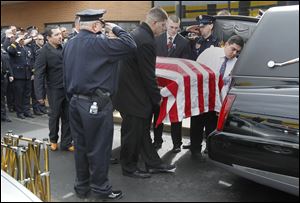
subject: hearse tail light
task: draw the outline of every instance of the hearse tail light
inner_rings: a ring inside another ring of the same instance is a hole
[[[229,95],[231,94],[227,95],[222,105],[218,120],[217,127],[217,131],[223,131],[224,126],[228,116],[233,103],[236,97],[235,95]]]

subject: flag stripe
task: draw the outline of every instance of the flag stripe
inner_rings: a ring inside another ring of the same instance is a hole
[[[187,60],[184,60],[184,63],[188,65],[197,75],[197,82],[198,98],[198,105],[200,113],[204,112],[204,104],[203,87],[203,76],[201,72],[192,64]]]

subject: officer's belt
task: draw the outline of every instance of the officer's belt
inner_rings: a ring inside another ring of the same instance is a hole
[[[83,99],[88,101],[97,102],[98,106],[98,110],[104,109],[107,104],[110,103],[111,103],[110,93],[108,92],[103,92],[102,90],[98,89],[94,92],[94,94],[90,96],[78,94],[73,94],[73,97],[75,97]]]
[[[73,94],[73,98],[74,97],[90,101],[93,100],[95,100],[95,98],[99,97],[99,93],[103,98],[103,96],[105,97],[109,97],[111,96],[109,92],[104,92],[100,90],[97,90],[101,92],[98,92],[98,96],[94,95],[96,94],[92,95],[87,95],[77,94]]]
[[[91,96],[87,96],[79,94],[73,94],[73,97],[82,99],[90,101],[92,100],[92,97]]]

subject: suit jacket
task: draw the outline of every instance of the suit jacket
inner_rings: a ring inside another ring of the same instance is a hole
[[[43,98],[45,94],[44,82],[46,78],[47,86],[47,87],[52,88],[63,88],[63,66],[62,49],[61,47],[57,48],[57,49],[53,47],[48,43],[47,43],[39,50],[37,54],[36,59],[34,66],[35,72],[34,84],[36,97],[38,100]]]
[[[115,100],[115,108],[122,113],[139,117],[146,118],[150,118],[153,111],[153,106],[158,106],[161,99],[160,92],[157,84],[155,72],[156,58],[156,48],[154,35],[150,27],[146,23],[142,23],[138,28],[131,32],[131,35],[134,39],[137,45],[137,49],[125,59],[120,62],[120,66],[119,87]]]
[[[168,52],[167,44],[168,42],[167,37],[167,33],[165,32],[156,38],[157,54],[157,56],[171,57],[180,58],[191,59],[191,48],[188,40],[178,33],[175,38],[173,42],[173,45],[170,51]]]

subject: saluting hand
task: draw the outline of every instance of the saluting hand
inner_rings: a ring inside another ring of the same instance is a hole
[[[24,39],[24,35],[19,35],[17,39],[16,38],[15,42],[18,43],[22,40]]]
[[[202,34],[200,32],[199,26],[197,25],[190,25],[192,26],[188,26],[186,29],[186,31],[198,34],[198,35]]]
[[[113,23],[106,22],[105,24],[105,28],[108,30],[112,30],[114,27],[119,26]]]

